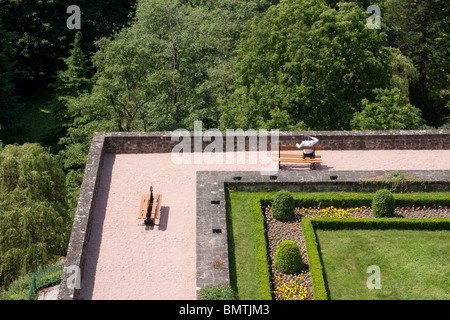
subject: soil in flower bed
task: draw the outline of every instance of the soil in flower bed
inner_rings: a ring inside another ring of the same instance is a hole
[[[283,283],[288,286],[292,283],[299,283],[302,287],[306,289],[306,297],[303,295],[302,299],[309,300],[314,300],[306,250],[301,227],[301,219],[304,217],[320,217],[321,212],[320,210],[325,208],[295,208],[295,217],[292,221],[286,222],[278,221],[272,217],[269,206],[263,210],[265,217],[265,223],[266,235],[268,243],[268,255],[271,278],[271,290],[274,292],[273,297],[277,300],[281,300],[287,298],[281,294],[277,294]],[[290,275],[284,274],[276,270],[273,262],[275,253],[278,246],[281,242],[286,240],[293,240],[299,247],[302,255],[303,263],[302,269],[298,272]],[[395,211],[395,217],[414,218],[450,218],[450,208],[446,207],[416,207],[398,207]],[[343,209],[351,214],[346,217],[365,218],[374,218],[371,207],[361,207],[363,208]]]

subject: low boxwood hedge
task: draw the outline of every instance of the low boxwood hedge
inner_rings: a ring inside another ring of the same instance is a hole
[[[291,193],[294,198],[295,206],[298,207],[315,207],[319,206],[326,207],[330,206],[341,207],[361,207],[363,206],[370,207],[372,203],[375,193],[363,192],[293,192]],[[450,192],[413,192],[409,193],[395,193],[393,194],[396,206],[401,207],[424,206],[450,206]],[[272,205],[274,197],[274,192],[261,196],[261,205],[265,206]]]

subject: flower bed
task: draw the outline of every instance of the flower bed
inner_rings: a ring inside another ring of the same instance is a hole
[[[296,299],[307,300],[314,300],[310,274],[308,267],[308,261],[305,244],[303,238],[301,221],[303,217],[333,217],[344,218],[348,217],[357,218],[373,218],[371,207],[347,208],[336,208],[331,206],[323,208],[318,207],[298,208],[295,209],[295,217],[292,221],[284,222],[279,221],[273,218],[270,211],[270,205],[263,210],[265,217],[265,223],[268,251],[269,265],[271,280],[271,289],[274,294],[274,298],[278,300]],[[299,246],[304,264],[302,270],[294,274],[290,275],[283,274],[275,269],[273,262],[274,256],[279,243],[285,240],[292,240]],[[430,207],[397,207],[395,211],[395,217],[410,218],[450,218],[450,208],[446,206]]]

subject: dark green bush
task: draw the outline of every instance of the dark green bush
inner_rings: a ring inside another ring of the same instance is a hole
[[[295,242],[290,240],[286,240],[279,245],[275,254],[274,261],[275,268],[279,271],[286,274],[291,274],[299,271],[302,267],[303,263],[300,250],[298,246]]]
[[[395,200],[392,193],[386,189],[381,189],[376,192],[372,202],[372,207],[373,215],[378,218],[385,217],[393,217],[395,209]]]
[[[274,218],[281,221],[288,221],[293,219],[295,215],[294,211],[295,209],[295,203],[293,197],[290,192],[282,190],[276,193],[273,202],[271,211]]]
[[[236,294],[232,288],[228,285],[218,285],[214,286],[210,286],[206,287],[201,290],[201,300],[235,300],[237,299]]]

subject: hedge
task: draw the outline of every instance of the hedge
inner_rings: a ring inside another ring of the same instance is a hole
[[[378,230],[387,229],[429,230],[450,230],[450,218],[444,218],[421,219],[415,218],[348,218],[344,219],[334,218],[302,218],[302,229],[308,256],[309,267],[313,289],[314,300],[328,300],[329,296],[320,253],[320,246],[317,241],[315,229],[331,230],[354,229],[374,229]]]
[[[313,290],[314,300],[329,300],[329,295],[326,285],[324,276],[324,272],[320,254],[320,249],[317,240],[314,228],[311,219],[303,218],[302,221],[302,231],[307,251],[308,260],[311,280]]]
[[[266,300],[272,300],[270,285],[270,281],[269,264],[267,258],[267,250],[265,234],[264,223],[264,217],[261,213],[261,205],[259,199],[256,198],[251,201],[252,222],[253,229],[256,236],[256,248],[257,257],[258,279],[258,286],[260,294],[261,299]]]
[[[359,207],[363,206],[370,207],[375,193],[361,192],[292,192],[296,207],[315,207],[319,206],[326,207],[330,206],[341,207]],[[450,206],[450,192],[413,192],[409,193],[395,193],[393,194],[396,206],[400,207],[423,206]],[[273,194],[267,194],[261,197],[261,205],[267,206],[272,204],[274,198]]]
[[[309,218],[314,228],[317,228],[329,230],[350,229],[365,229],[369,230],[396,229],[421,230],[450,230],[450,218],[363,218],[365,219],[357,218],[347,218],[343,219],[329,218]]]

